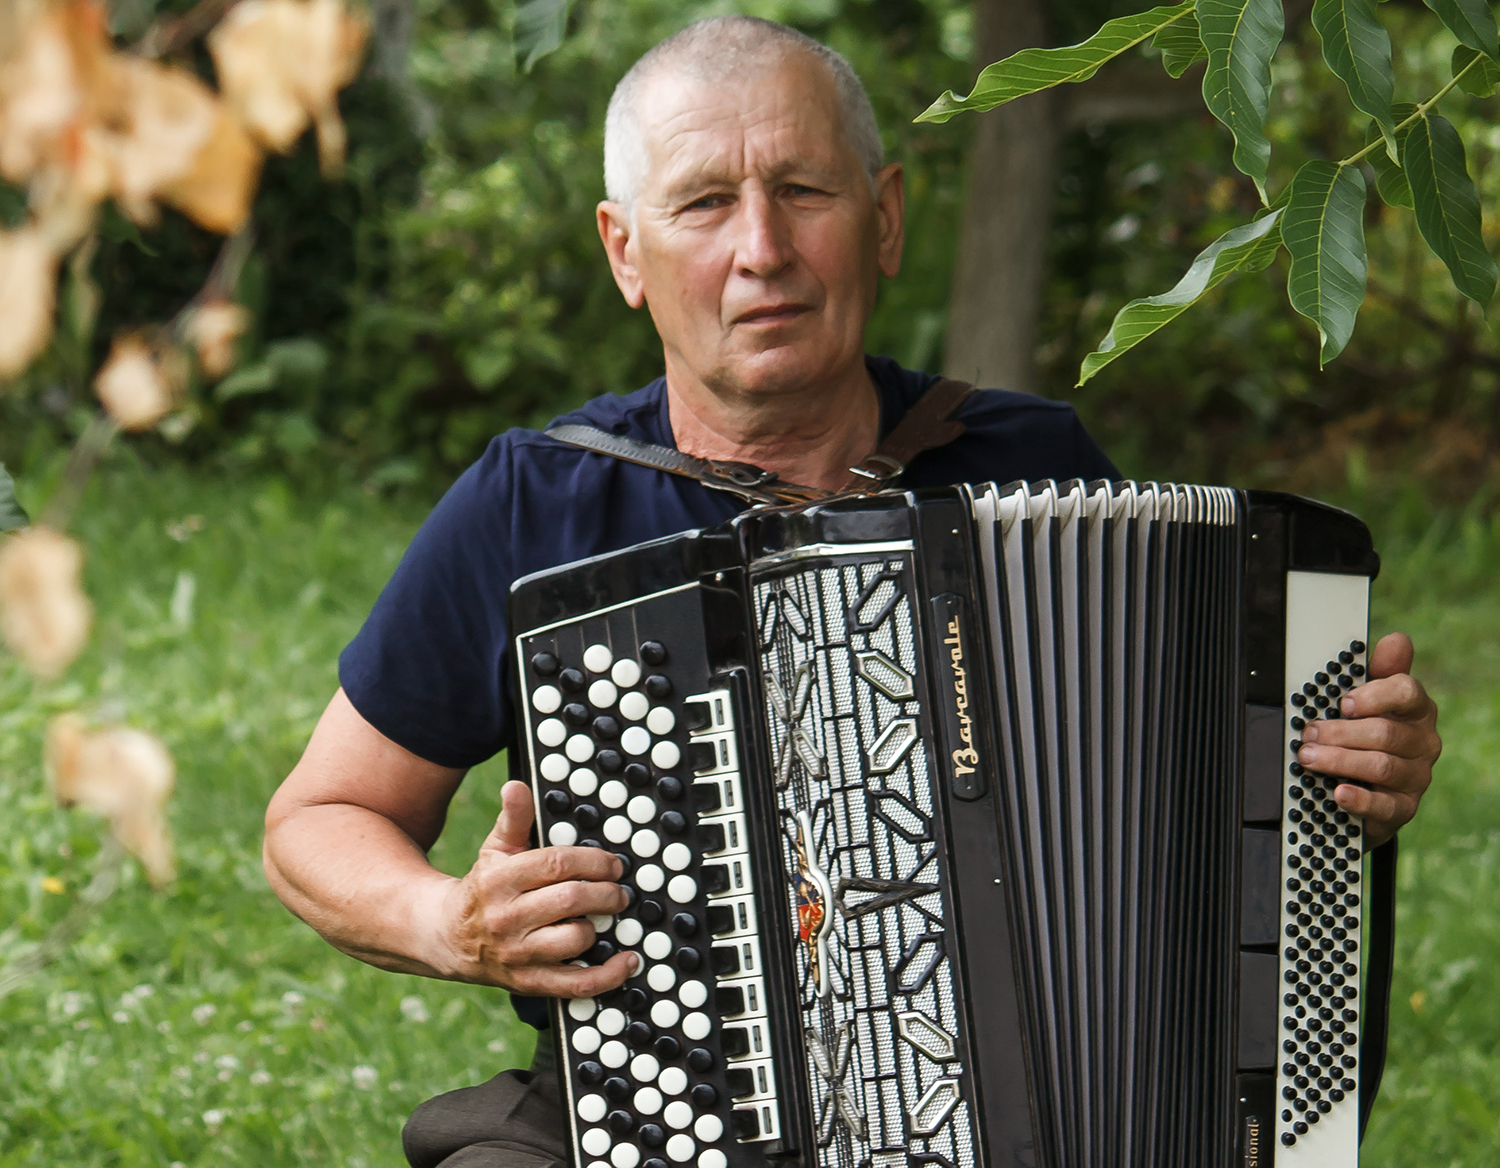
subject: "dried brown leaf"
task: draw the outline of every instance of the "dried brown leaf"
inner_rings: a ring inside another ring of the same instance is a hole
[[[249,218],[261,168],[262,154],[238,120],[220,107],[211,135],[189,171],[160,189],[159,197],[211,231],[228,234],[238,231]]]
[[[13,533],[0,542],[0,632],[7,646],[42,680],[55,679],[74,661],[87,642],[92,619],[92,605],[81,588],[82,548],[76,541],[49,528],[36,526]]]
[[[210,34],[209,41],[224,98],[253,135],[272,151],[287,152],[312,120],[317,124],[321,159],[325,171],[334,172],[343,164],[344,130],[337,108],[337,92],[357,76],[369,30],[363,20],[349,13],[342,0],[242,0]]]
[[[152,351],[138,336],[131,335],[116,340],[109,358],[95,379],[95,391],[111,417],[125,431],[139,431],[150,428],[172,408],[174,397],[173,389]]]
[[[19,20],[22,35],[0,68],[0,175],[18,184],[28,182],[36,172],[48,167],[75,169],[86,160],[88,145],[84,131],[95,118],[107,87],[107,67],[110,51],[106,17],[101,6],[88,0],[73,0],[36,9],[32,18]]]
[[[195,347],[201,367],[208,377],[216,379],[222,377],[232,369],[236,359],[236,340],[249,328],[250,315],[243,307],[221,299],[206,301],[193,311],[185,330],[188,339]]]
[[[23,228],[13,232],[0,231],[0,381],[11,379],[20,374],[44,349],[52,334],[58,261],[44,233],[36,228]]]
[[[175,784],[175,764],[170,753],[155,735],[122,725],[89,730],[77,715],[67,714],[53,719],[48,728],[46,759],[48,776],[57,800],[64,806],[76,805],[108,818],[115,838],[142,862],[154,886],[166,884],[175,876],[172,846],[165,819],[165,807]]]
[[[161,189],[189,174],[214,131],[220,115],[218,99],[208,87],[186,71],[122,54],[115,62],[116,98],[107,146],[112,166],[112,191],[124,212],[142,224],[154,223],[158,215],[154,201]]]

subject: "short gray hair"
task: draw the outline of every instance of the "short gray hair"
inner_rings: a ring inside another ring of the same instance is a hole
[[[703,82],[719,81],[738,68],[773,65],[791,51],[803,51],[826,65],[835,84],[844,134],[872,178],[885,163],[878,123],[867,91],[844,55],[785,25],[755,17],[730,15],[702,19],[659,43],[642,56],[616,86],[607,109],[604,148],[604,176],[608,199],[630,207],[646,169],[646,149],[640,126],[639,99],[645,84],[659,71],[669,69]]]

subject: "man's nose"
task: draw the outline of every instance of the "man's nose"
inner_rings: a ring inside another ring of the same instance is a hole
[[[738,237],[736,241],[736,265],[742,274],[764,279],[775,275],[790,265],[794,257],[790,227],[777,203],[763,188],[753,186],[742,194],[738,209]]]

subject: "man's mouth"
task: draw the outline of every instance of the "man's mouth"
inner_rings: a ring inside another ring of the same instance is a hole
[[[785,323],[810,311],[809,306],[797,302],[759,307],[748,310],[735,317],[733,323],[738,324],[768,324]]]

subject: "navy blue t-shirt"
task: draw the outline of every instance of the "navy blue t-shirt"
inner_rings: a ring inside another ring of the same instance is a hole
[[[535,431],[515,429],[493,439],[483,456],[456,481],[417,533],[361,630],[339,657],[340,683],[356,710],[382,734],[427,761],[454,768],[472,767],[511,745],[514,720],[508,696],[511,646],[505,615],[511,582],[527,574],[732,518],[746,506],[737,497],[692,480],[576,448]],[[959,440],[915,458],[898,484],[909,488],[989,481],[1119,478],[1117,470],[1086,432],[1069,405],[1019,393],[985,389],[971,396],[958,415],[967,428]],[[633,394],[600,396],[556,422],[580,423],[674,448],[664,378]],[[936,376],[906,370],[888,358],[866,358],[881,398],[881,437],[893,429]],[[535,1025],[547,1024],[539,1003],[517,1000],[518,1012]]]

